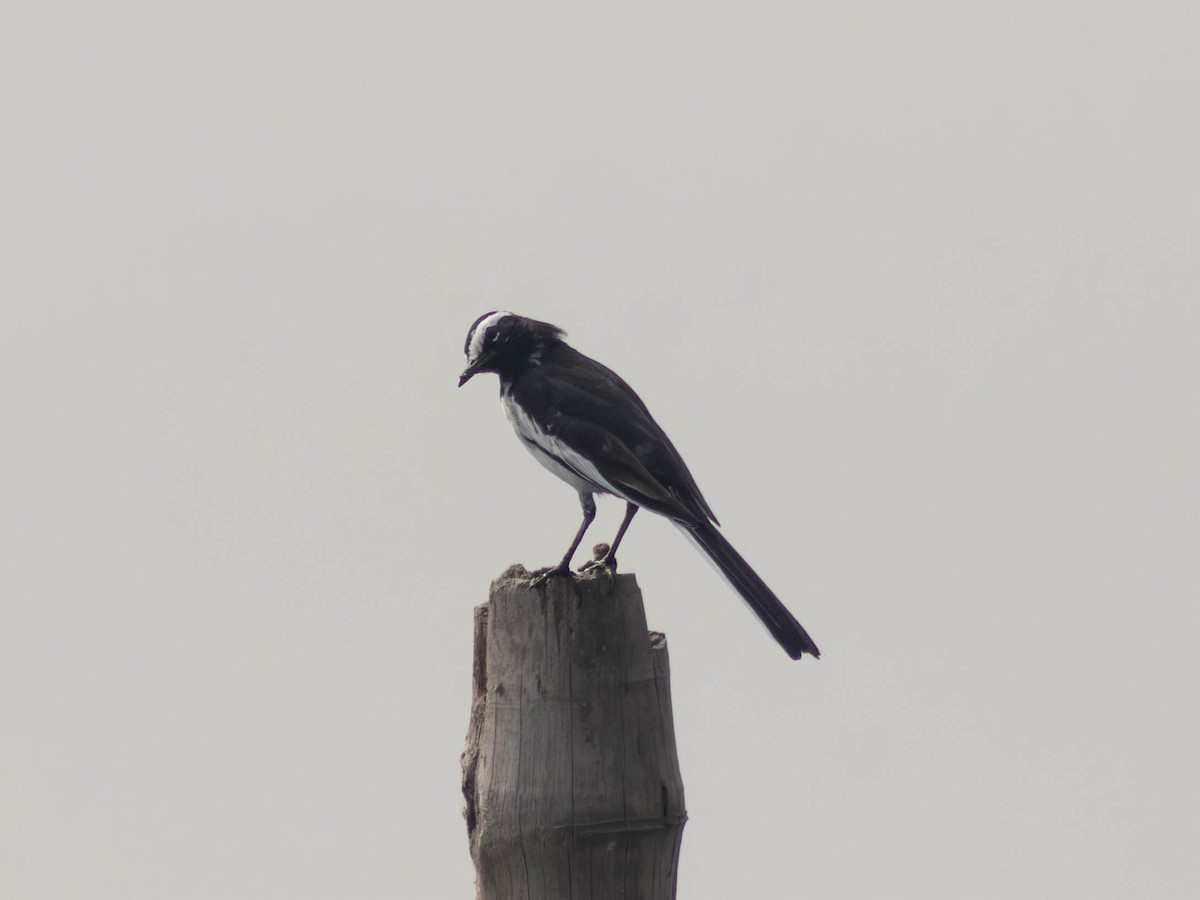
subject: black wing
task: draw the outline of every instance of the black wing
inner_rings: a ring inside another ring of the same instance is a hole
[[[635,392],[615,373],[563,343],[547,351],[540,365],[532,365],[512,382],[513,399],[536,417],[545,429],[573,450],[596,464],[601,474],[618,489],[615,493],[652,511],[689,524],[716,519],[681,456]]]

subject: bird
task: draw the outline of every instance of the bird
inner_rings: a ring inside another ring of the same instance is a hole
[[[584,518],[562,561],[539,577],[570,576],[572,558],[596,514],[595,494],[608,494],[625,501],[627,510],[610,548],[594,563],[616,570],[616,553],[636,512],[643,508],[669,519],[714,565],[792,659],[821,656],[818,647],[788,609],[720,532],[718,521],[678,451],[633,389],[617,373],[566,344],[563,328],[500,309],[479,316],[470,326],[463,349],[468,363],[457,381],[460,388],[480,373],[495,373],[499,377],[501,405],[519,440],[539,463],[577,491]]]

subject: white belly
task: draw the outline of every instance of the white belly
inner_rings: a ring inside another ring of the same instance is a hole
[[[591,463],[566,446],[560,439],[544,431],[512,401],[506,390],[501,397],[502,407],[506,416],[523,445],[543,467],[581,493],[615,493]]]

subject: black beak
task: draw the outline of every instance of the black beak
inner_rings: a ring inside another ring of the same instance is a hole
[[[462,372],[457,385],[461,387],[475,375],[481,368],[487,364],[489,358],[485,355],[481,355]]]

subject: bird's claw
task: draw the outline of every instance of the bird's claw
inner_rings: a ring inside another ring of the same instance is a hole
[[[557,566],[539,570],[534,573],[530,581],[531,586],[536,587],[546,583],[550,578],[566,576],[573,577],[573,574],[568,566],[560,564]]]
[[[579,567],[577,571],[581,573],[585,573],[600,569],[604,569],[615,574],[617,569],[617,561],[615,557],[608,555],[590,561]]]
[[[599,569],[606,569],[611,574],[615,574],[617,570],[617,560],[609,545],[605,543],[599,543],[593,548],[594,558],[580,567],[578,571],[582,573],[590,572]]]

